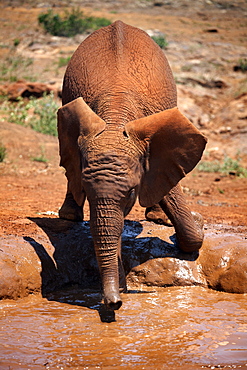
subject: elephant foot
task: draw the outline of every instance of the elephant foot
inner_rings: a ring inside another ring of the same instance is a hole
[[[59,211],[59,216],[60,218],[72,221],[83,221],[83,216],[82,207],[78,206],[78,205],[75,201],[72,194],[71,193],[67,193],[63,204]]]
[[[197,212],[191,211],[193,212],[191,212],[195,222],[199,229],[203,230],[204,222],[204,220],[201,214]]]
[[[178,243],[179,248],[183,251],[187,253],[191,253],[197,251],[201,248],[203,241],[204,237],[203,228],[203,219],[201,215],[197,213],[192,213],[189,208],[186,202],[184,195],[180,186],[176,185],[159,203],[162,209],[169,218],[174,226]]]
[[[180,249],[184,252],[189,253],[197,252],[202,246],[204,237],[204,233],[202,232],[198,232],[198,236],[195,240],[195,237],[192,241],[190,240],[184,241],[183,238],[179,238],[179,236],[177,236],[178,241],[178,245]]]
[[[192,223],[191,228],[191,230],[189,230],[193,232],[188,232],[185,239],[185,236],[180,234],[181,233],[177,233],[177,237],[180,249],[185,252],[187,253],[191,253],[197,251],[202,247],[204,236],[203,225],[204,227],[204,222],[203,218],[199,213],[195,212],[191,212],[192,218],[193,222],[194,220],[194,226]]]
[[[171,222],[162,209],[159,204],[156,204],[156,205],[146,208],[145,215],[146,219],[155,223],[158,224],[169,226],[173,226]]]

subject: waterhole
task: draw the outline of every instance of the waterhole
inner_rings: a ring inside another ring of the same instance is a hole
[[[236,368],[247,369],[247,316],[246,295],[219,292],[199,287],[172,287],[170,288],[147,288],[137,291],[133,290],[123,295],[123,306],[118,312],[105,311],[99,292],[80,291],[76,288],[53,294],[46,298],[39,296],[32,296],[16,301],[1,301],[0,306],[0,370],[65,369],[171,369]]]

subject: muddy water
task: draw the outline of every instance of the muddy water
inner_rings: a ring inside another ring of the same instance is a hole
[[[0,306],[0,369],[102,369],[184,369],[219,368],[236,368],[247,369],[247,314],[246,295],[240,295],[218,292],[198,287],[174,287],[153,290],[133,291],[123,295],[123,307],[115,314],[105,310],[101,302],[99,293],[70,290],[54,294],[45,299],[34,295],[18,301],[1,301]]]

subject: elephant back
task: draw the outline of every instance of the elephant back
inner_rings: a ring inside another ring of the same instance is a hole
[[[115,23],[96,31],[86,38],[76,50],[69,63],[65,74],[63,88],[63,105],[81,96],[94,112],[104,119],[110,119],[111,114],[117,114],[126,121],[159,112],[177,106],[177,97],[175,84],[170,67],[162,50],[145,32],[137,28],[127,25],[120,21],[116,21]]]

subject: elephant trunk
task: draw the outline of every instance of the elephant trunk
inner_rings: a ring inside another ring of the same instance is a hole
[[[114,203],[108,200],[102,199],[90,205],[90,223],[91,233],[93,238],[96,256],[98,263],[102,281],[104,299],[104,303],[111,309],[116,310],[120,308],[122,304],[119,292],[119,260],[121,261],[120,251],[121,241],[121,237],[124,219],[122,212]]]

